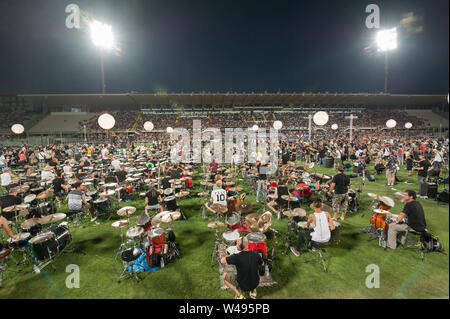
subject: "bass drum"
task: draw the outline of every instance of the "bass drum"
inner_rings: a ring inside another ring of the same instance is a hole
[[[58,244],[58,252],[61,252],[71,243],[72,239],[69,229],[65,226],[61,225],[54,225],[50,227],[49,231],[53,233]]]
[[[39,235],[30,239],[29,242],[30,243],[33,256],[38,260],[42,262],[50,259],[54,257],[58,252],[58,243],[55,238],[54,232],[46,232]]]

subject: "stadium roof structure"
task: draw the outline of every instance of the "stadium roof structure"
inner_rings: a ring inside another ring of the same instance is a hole
[[[441,105],[447,101],[447,95],[413,95],[391,94],[368,94],[364,93],[354,94],[310,93],[166,93],[147,94],[135,93],[125,93],[123,94],[23,94],[18,96],[49,107],[82,105],[91,106],[118,107],[130,106],[175,105],[231,106],[236,107],[271,106],[307,105],[312,106],[344,106],[353,105],[369,107],[386,106],[420,106]]]

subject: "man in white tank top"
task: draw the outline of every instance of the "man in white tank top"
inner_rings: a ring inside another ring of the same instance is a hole
[[[297,244],[297,248],[291,247],[290,248],[294,255],[298,257],[299,256],[303,241],[306,240],[307,242],[312,241],[319,243],[328,243],[331,237],[331,233],[335,228],[334,222],[331,218],[330,214],[322,209],[322,202],[320,198],[316,198],[313,203],[312,206],[314,210],[314,213],[309,215],[308,220],[306,224],[306,229],[299,229],[299,235]]]

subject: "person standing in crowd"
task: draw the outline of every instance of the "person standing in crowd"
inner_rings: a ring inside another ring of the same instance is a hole
[[[423,199],[427,199],[428,191],[428,186],[427,182],[428,178],[428,171],[431,170],[431,166],[428,160],[423,155],[419,155],[419,159],[420,159],[418,166],[413,169],[418,171],[418,179],[419,195],[417,195],[418,198]]]
[[[402,167],[404,163],[404,150],[402,145],[401,144],[397,150],[397,160],[399,167]]]
[[[396,160],[395,156],[391,154],[391,155],[388,156],[385,166],[386,168],[386,174],[387,182],[386,186],[394,186],[395,182],[395,178],[397,169]]]
[[[351,184],[348,176],[344,174],[345,169],[342,165],[338,167],[338,174],[333,177],[331,185],[328,193],[330,197],[334,189],[334,194],[332,198],[332,204],[334,215],[333,219],[337,220],[339,212],[341,215],[340,219],[344,221],[345,216],[348,205],[348,188]]]
[[[400,241],[403,246],[407,240],[406,231],[410,229],[420,233],[424,232],[426,229],[426,222],[422,205],[416,200],[416,192],[412,190],[407,190],[403,193],[405,204],[401,212],[395,221],[387,225],[387,247],[392,249],[396,249],[397,245],[397,237],[400,232],[402,235]],[[407,223],[400,223],[406,216],[407,218]]]

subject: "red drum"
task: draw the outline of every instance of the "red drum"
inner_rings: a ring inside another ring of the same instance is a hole
[[[240,224],[240,218],[238,214],[236,213],[232,213],[231,216],[226,218],[226,224],[229,229],[234,230],[239,228]]]
[[[186,178],[186,187],[191,188],[193,187],[193,180],[190,176],[186,176],[187,180]]]
[[[164,229],[157,227],[155,227],[150,230],[148,234],[149,240],[150,240],[152,245],[161,245],[166,243],[165,238],[165,234]]]
[[[267,251],[266,236],[262,233],[257,232],[255,233],[251,233],[247,234],[247,238],[249,242],[249,244],[248,248],[250,251],[263,250],[267,258]]]

